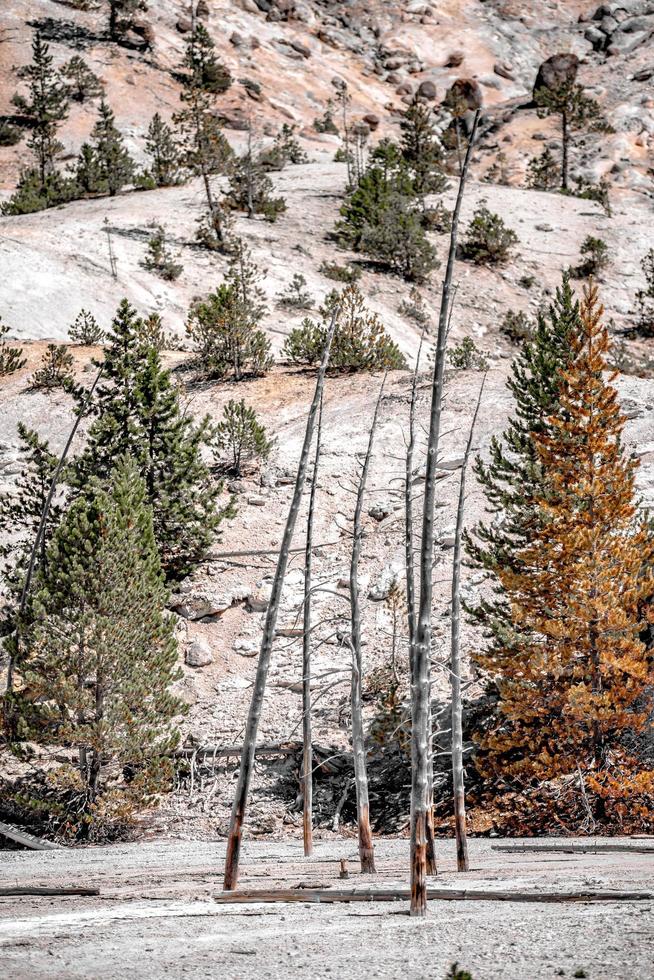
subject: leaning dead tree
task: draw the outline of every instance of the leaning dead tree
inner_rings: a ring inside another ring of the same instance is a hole
[[[313,793],[313,759],[311,705],[311,608],[313,532],[315,505],[321,447],[323,404],[321,395],[317,429],[315,454],[307,521],[304,578],[302,684],[302,703],[303,751],[301,781],[303,796],[303,839],[305,856],[310,856],[313,851],[313,817],[312,813]]]
[[[378,418],[386,377],[384,376],[377,400],[371,424],[367,449],[362,468],[357,493],[353,524],[353,537],[350,572],[351,641],[352,661],[351,688],[351,710],[352,740],[357,808],[358,836],[361,872],[375,873],[374,850],[370,822],[368,785],[362,703],[362,671],[361,618],[358,570],[362,538],[362,511]]]
[[[288,563],[291,543],[298,516],[307,471],[314,428],[322,396],[332,341],[340,311],[338,306],[332,316],[320,366],[318,371],[313,399],[309,410],[303,444],[291,503],[283,536],[267,611],[253,691],[244,738],[239,775],[231,818],[227,849],[224,880],[224,890],[231,890],[236,887],[238,876],[242,831],[255,755],[257,734],[263,703],[284,579]]]
[[[425,916],[427,899],[426,862],[429,768],[432,764],[429,731],[431,635],[431,621],[433,584],[434,518],[436,491],[436,475],[439,447],[448,317],[461,204],[479,117],[477,111],[460,178],[456,203],[453,215],[447,266],[443,282],[432,390],[426,467],[420,559],[420,586],[414,667],[412,680],[411,789],[411,839],[410,854],[411,898],[410,911],[412,915]]]
[[[450,665],[451,683],[451,734],[457,867],[460,872],[469,870],[466,828],[463,752],[460,646],[460,618],[461,604],[460,593],[463,531],[465,502],[466,472],[473,442],[475,426],[477,420],[486,378],[484,374],[480,388],[476,406],[471,423],[462,466],[458,501],[453,559],[451,617],[451,661]]]

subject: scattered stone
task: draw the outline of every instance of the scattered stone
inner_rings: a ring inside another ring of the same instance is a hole
[[[420,83],[417,90],[417,94],[419,98],[430,101],[434,101],[437,96],[437,89],[435,83],[430,80],[425,80]]]
[[[246,600],[246,607],[249,612],[264,612],[267,610],[269,603],[269,598],[260,594],[249,594]]]
[[[260,647],[260,643],[255,639],[251,638],[247,639],[243,638],[238,638],[233,645],[233,649],[241,655],[247,657],[254,657],[259,653]]]
[[[493,67],[493,70],[496,75],[509,80],[514,80],[513,68],[505,62],[496,62]]]
[[[184,17],[180,17],[176,23],[176,29],[179,33],[184,34],[192,31],[193,27],[192,22],[189,18]]]
[[[460,66],[463,62],[465,58],[465,53],[461,50],[453,50],[448,56],[444,64],[445,67],[450,68],[455,68]]]
[[[302,56],[303,58],[308,59],[310,58],[312,53],[310,48],[301,42],[293,39],[290,43],[292,48]]]
[[[251,506],[260,507],[264,507],[267,503],[267,498],[260,496],[252,495],[247,498],[247,503]]]
[[[413,91],[413,87],[410,82],[404,80],[396,89],[396,94],[401,95],[412,95]]]
[[[573,53],[560,53],[553,55],[542,63],[538,71],[534,86],[534,93],[541,88],[554,89],[567,82],[573,83],[577,76],[579,65],[579,58]]]
[[[378,503],[371,506],[368,511],[368,515],[375,521],[380,522],[390,515],[394,511],[395,507],[389,503]]]
[[[464,461],[464,457],[458,454],[456,455],[450,455],[440,458],[437,464],[439,470],[451,472],[461,468]]]
[[[379,116],[373,113],[368,113],[363,116],[363,122],[366,124],[370,131],[376,131],[380,124],[380,120]]]
[[[481,88],[479,84],[475,79],[467,78],[459,78],[451,85],[446,94],[446,99],[451,98],[456,102],[460,100],[466,103],[469,110],[475,110],[481,107],[483,103],[483,96]]]
[[[213,659],[212,651],[208,643],[202,639],[195,639],[186,650],[185,657],[185,661],[188,666],[196,668],[202,667],[212,663]]]
[[[196,16],[200,19],[205,20],[209,20],[210,12],[207,0],[198,0],[196,11]]]
[[[371,587],[368,593],[368,598],[373,601],[382,601],[387,598],[391,590],[398,580],[399,571],[391,565],[387,565],[381,572],[376,581]]]

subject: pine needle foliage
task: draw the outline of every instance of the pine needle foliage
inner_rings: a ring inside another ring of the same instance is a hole
[[[267,437],[265,428],[258,420],[254,409],[246,405],[242,398],[239,402],[231,398],[223,410],[223,415],[216,428],[216,449],[226,455],[225,465],[228,471],[237,476],[242,475],[244,465],[251,464],[256,460],[263,461],[269,457],[273,443]]]
[[[91,478],[107,480],[118,456],[127,455],[133,459],[144,482],[148,505],[152,507],[154,535],[167,579],[175,580],[186,574],[201,560],[212,541],[223,517],[232,513],[230,506],[220,510],[218,500],[222,487],[212,481],[202,450],[211,443],[211,428],[207,417],[196,423],[182,408],[179,392],[168,370],[163,367],[159,351],[146,343],[143,322],[127,301],[122,300],[112,324],[104,351],[102,384],[98,385],[91,408],[92,421],[89,428],[86,447],[74,462],[73,483],[82,489]]]
[[[78,159],[77,180],[81,189],[87,194],[106,194],[114,196],[135,177],[135,164],[124,145],[123,136],[116,126],[114,113],[103,98],[100,104],[98,117],[91,134],[91,142],[83,145]]]
[[[166,230],[160,225],[155,225],[148,242],[146,255],[142,263],[144,268],[154,273],[166,281],[175,281],[183,273],[183,265],[175,260],[167,243]]]
[[[518,556],[538,527],[542,517],[538,502],[544,496],[546,476],[534,444],[534,437],[549,430],[552,418],[560,412],[560,379],[570,359],[572,343],[581,329],[579,310],[568,276],[564,274],[562,282],[549,309],[539,313],[532,337],[525,342],[512,364],[508,387],[514,402],[514,411],[501,438],[491,438],[489,461],[477,457],[474,468],[476,477],[486,496],[488,512],[495,516],[491,522],[480,521],[465,538],[469,558],[474,567],[484,570],[492,583],[492,593],[466,610],[484,630],[492,650],[510,648],[515,629],[509,602],[499,579],[501,569],[519,567]]]
[[[263,292],[258,285],[261,275],[246,246],[239,239],[224,282],[204,299],[196,301],[190,308],[187,323],[187,331],[198,353],[201,370],[210,378],[231,378],[237,382],[247,375],[262,375],[271,368],[272,362],[270,341],[259,325],[266,312]]]
[[[329,294],[320,310],[320,323],[306,317],[301,326],[291,331],[284,345],[283,354],[293,364],[315,366],[320,362],[334,309],[340,305],[336,327],[330,351],[329,371],[369,372],[383,370],[406,369],[406,361],[400,350],[387,332],[378,315],[368,309],[363,295],[357,287],[352,284],[340,293],[335,290]]]
[[[155,113],[150,122],[146,136],[146,151],[151,161],[150,168],[148,172],[157,187],[163,187],[172,186],[181,182],[181,152],[172,127],[164,121],[159,113]]]
[[[512,229],[508,228],[502,218],[487,207],[487,202],[483,199],[476,209],[464,239],[461,244],[461,251],[463,258],[482,265],[498,265],[506,263],[511,256],[512,247],[518,242],[518,237]]]
[[[10,329],[8,325],[2,323],[0,317],[0,377],[5,377],[21,369],[26,364],[26,360],[23,356],[23,349],[19,347],[15,347],[8,343],[6,338],[9,333]]]
[[[53,343],[48,345],[40,366],[31,378],[30,387],[35,390],[53,390],[57,388],[69,388],[73,380],[73,358],[66,345]]]
[[[75,343],[85,346],[90,346],[101,345],[107,336],[97,322],[95,318],[89,311],[82,309],[69,329],[69,339]]]
[[[69,97],[79,103],[84,103],[102,95],[104,90],[103,84],[80,55],[75,55],[61,68],[61,76],[66,80]]]
[[[532,440],[538,463],[545,475],[547,492],[536,499],[540,520],[511,566],[501,567],[498,574],[521,635],[516,646],[479,657],[479,664],[497,680],[502,722],[482,739],[479,766],[524,781],[550,780],[578,773],[592,801],[595,819],[641,819],[651,822],[651,794],[654,790],[654,773],[639,756],[636,740],[646,727],[652,708],[652,665],[640,637],[642,600],[654,592],[654,540],[638,509],[634,486],[637,461],[626,454],[622,438],[625,422],[608,367],[609,337],[594,284],[586,288],[579,312],[580,331],[572,340],[572,355],[561,377],[560,410]]]
[[[34,601],[34,623],[28,634],[28,656],[20,666],[26,696],[21,704],[20,735],[39,744],[74,748],[77,762],[64,764],[55,774],[66,808],[59,818],[67,835],[98,839],[112,821],[126,822],[134,808],[148,804],[171,771],[164,757],[178,742],[171,723],[184,707],[171,691],[171,684],[180,678],[172,620],[165,611],[166,596],[145,488],[135,463],[123,457],[112,472],[106,488],[93,482],[70,508],[50,544],[46,571],[38,575]]]

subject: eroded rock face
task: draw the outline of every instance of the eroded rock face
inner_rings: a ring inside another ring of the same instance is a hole
[[[579,57],[573,53],[559,53],[552,56],[542,63],[538,71],[533,90],[534,94],[540,89],[544,88],[552,90],[567,82],[573,83],[577,76],[579,65]]]

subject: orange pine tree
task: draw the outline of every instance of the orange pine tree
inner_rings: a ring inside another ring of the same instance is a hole
[[[513,655],[510,676],[506,673],[506,655],[502,658],[503,676],[498,676],[499,661],[491,653],[479,660],[497,681],[503,718],[498,728],[482,737],[480,761],[485,772],[511,778],[526,788],[567,775],[579,780],[595,818],[621,821],[629,810],[630,819],[651,820],[654,773],[641,759],[638,746],[652,707],[653,664],[639,636],[644,598],[652,594],[654,583],[654,541],[638,511],[634,483],[637,462],[625,454],[621,439],[625,422],[606,362],[610,344],[596,287],[587,287],[580,311],[582,327],[574,343],[573,359],[562,377],[561,410],[546,433],[535,437],[536,448],[547,475],[547,499],[539,502],[545,519],[513,568],[499,573],[511,602],[514,624],[527,628]]]

